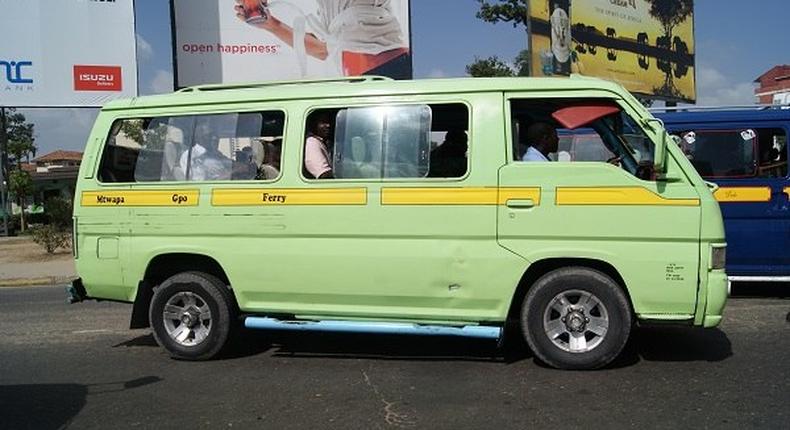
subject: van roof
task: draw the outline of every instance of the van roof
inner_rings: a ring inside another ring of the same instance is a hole
[[[752,123],[760,121],[786,121],[790,120],[790,110],[785,106],[765,106],[755,105],[754,107],[724,108],[698,108],[687,111],[683,111],[679,109],[675,111],[663,112],[656,110],[651,111],[655,116],[662,119],[668,124],[723,122],[748,122]]]
[[[599,79],[572,75],[571,78],[557,77],[528,78],[524,77],[502,78],[467,78],[400,80],[372,76],[329,79],[290,81],[276,81],[240,84],[216,85],[204,85],[185,88],[172,93],[111,101],[103,107],[104,111],[146,108],[253,102],[257,101],[302,100],[308,99],[423,94],[444,94],[478,92],[496,92],[540,90],[558,91],[579,90],[604,90],[621,97],[626,91],[616,83]]]

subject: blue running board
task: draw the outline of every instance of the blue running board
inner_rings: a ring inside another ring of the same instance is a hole
[[[316,321],[293,321],[262,317],[247,317],[244,323],[246,328],[259,329],[302,331],[359,333],[428,335],[439,336],[454,336],[489,339],[499,339],[502,331],[501,327],[489,326],[440,326],[403,323],[375,322],[347,321],[326,320]]]

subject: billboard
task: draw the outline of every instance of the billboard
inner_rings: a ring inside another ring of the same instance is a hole
[[[177,87],[211,83],[227,83],[349,76],[368,74],[383,75],[398,79],[410,79],[412,74],[412,59],[410,49],[409,0],[171,0],[173,9],[175,76]]]
[[[137,66],[133,0],[0,0],[2,23],[0,27],[0,107],[97,107],[112,99],[137,96]]]
[[[598,77],[618,82],[631,92],[648,97],[670,101],[694,102],[696,98],[693,0],[530,0],[529,5],[530,13],[529,30],[530,34],[531,72],[533,76],[562,75],[572,73]]]

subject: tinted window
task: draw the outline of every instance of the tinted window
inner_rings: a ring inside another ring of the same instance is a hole
[[[785,177],[787,173],[787,158],[786,133],[781,129],[735,129],[731,130],[689,130],[679,133],[681,148],[702,177],[709,178],[776,177]]]
[[[756,176],[757,167],[756,148],[756,141],[757,135],[755,131],[750,129],[742,130],[714,130],[688,131],[681,134],[681,146],[684,152],[701,176],[708,178],[739,178]]]
[[[280,112],[242,113],[126,119],[115,122],[105,145],[99,176],[102,182],[135,182],[192,181],[274,179],[279,176],[279,171],[284,115]]]
[[[786,177],[788,172],[787,161],[787,135],[783,129],[757,129],[758,138],[759,162],[757,175],[760,177]]]

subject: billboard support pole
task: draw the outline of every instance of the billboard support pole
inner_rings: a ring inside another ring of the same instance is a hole
[[[8,236],[10,235],[8,224],[8,212],[7,173],[8,158],[7,155],[7,142],[8,140],[6,114],[5,107],[0,107],[0,207],[2,208],[3,226],[3,235]]]

